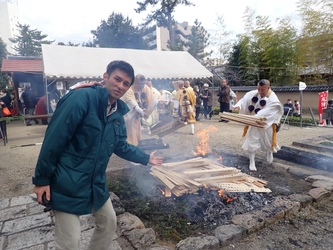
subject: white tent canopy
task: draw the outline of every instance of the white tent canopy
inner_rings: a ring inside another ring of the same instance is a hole
[[[80,47],[52,45],[47,45],[43,44],[42,49],[44,72],[45,76],[50,79],[57,79],[61,78],[66,79],[96,79],[101,78],[106,69],[107,64],[114,60],[123,60],[131,64],[134,68],[136,74],[142,74],[147,78],[153,79],[182,78],[190,79],[211,77],[213,75],[191,55],[185,51],[159,51],[109,48],[102,48]]]

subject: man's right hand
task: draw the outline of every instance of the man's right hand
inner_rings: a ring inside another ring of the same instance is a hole
[[[48,185],[46,186],[35,186],[33,190],[36,195],[37,195],[37,199],[38,203],[43,204],[42,196],[44,192],[45,194],[46,192],[46,198],[49,202],[50,200],[50,186]]]
[[[141,117],[144,117],[146,115],[144,111],[143,112],[143,108],[142,110],[139,106],[136,106],[135,109],[136,112],[140,114]]]

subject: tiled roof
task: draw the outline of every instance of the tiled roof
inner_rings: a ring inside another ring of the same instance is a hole
[[[1,72],[3,73],[18,72],[25,72],[38,73],[42,73],[43,71],[43,62],[41,59],[33,60],[13,60],[3,59],[2,64]]]
[[[326,86],[320,85],[307,85],[306,90],[305,88],[304,92],[309,92],[318,91],[322,92],[323,91],[333,91],[333,85]],[[272,90],[276,92],[299,92],[299,86],[271,86]],[[253,90],[257,88],[256,86],[231,86],[232,90],[235,91],[248,91]]]

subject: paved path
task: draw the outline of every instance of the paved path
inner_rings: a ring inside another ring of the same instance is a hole
[[[28,250],[50,250],[55,249],[54,240],[54,218],[51,212],[44,212],[44,206],[40,205],[36,202],[35,193],[27,196],[21,196],[0,200],[0,250],[19,250],[23,249]],[[93,230],[93,222],[94,220],[92,215],[80,216],[81,222],[81,232],[80,249],[87,249]],[[113,241],[112,250],[122,250],[117,241]]]

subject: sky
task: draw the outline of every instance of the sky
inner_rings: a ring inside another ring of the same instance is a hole
[[[132,20],[134,25],[142,23],[144,17],[149,13],[148,11],[138,14],[133,10],[138,7],[137,1],[143,2],[143,0],[95,0],[91,1],[87,0],[17,0],[20,11],[21,24],[29,24],[32,28],[40,30],[44,35],[48,35],[47,40],[55,40],[55,43],[62,42],[66,43],[69,42],[78,43],[87,42],[92,39],[91,30],[96,30],[102,20],[107,20],[112,12],[121,13]],[[296,4],[298,0],[213,0],[190,0],[196,5],[192,7],[177,6],[174,16],[177,22],[182,22],[186,21],[192,26],[196,18],[208,32],[217,28],[216,24],[217,16],[223,16],[227,31],[231,31],[234,35],[242,33],[244,24],[242,19],[246,6],[250,7],[254,10],[256,15],[269,16],[274,25],[276,18],[291,16],[297,27],[297,19]]]

